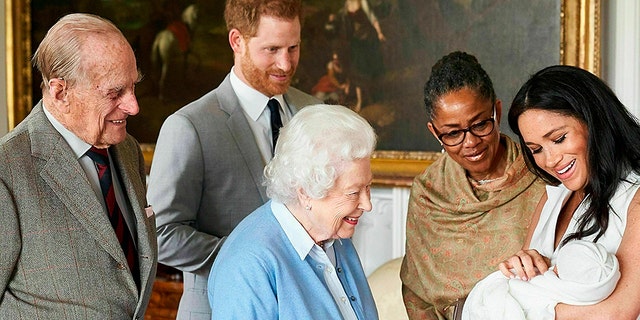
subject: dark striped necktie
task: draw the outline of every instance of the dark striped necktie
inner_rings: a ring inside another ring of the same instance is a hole
[[[107,209],[108,216],[112,226],[116,234],[127,260],[128,266],[139,288],[139,268],[137,262],[137,255],[133,240],[120,209],[119,208],[116,200],[114,188],[112,181],[111,171],[107,149],[99,149],[92,146],[86,154],[94,161],[97,167],[99,180],[100,185]]]
[[[280,105],[277,99],[270,99],[267,105],[270,111],[270,119],[272,135],[273,149],[272,151],[275,150],[276,143],[278,138],[280,129],[283,125],[279,109],[280,109]]]

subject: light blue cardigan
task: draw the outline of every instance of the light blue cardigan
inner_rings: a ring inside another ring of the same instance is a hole
[[[209,277],[208,288],[209,301],[212,311],[212,319],[316,319],[321,320],[342,319],[340,312],[324,282],[322,266],[307,255],[303,262],[287,237],[271,210],[271,200],[245,218],[233,231],[226,240],[216,258]],[[333,244],[336,256],[336,271],[358,319],[363,320],[378,320],[376,307],[365,275],[358,256],[350,239],[343,239]]]

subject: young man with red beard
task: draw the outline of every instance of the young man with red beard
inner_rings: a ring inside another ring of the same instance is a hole
[[[148,198],[157,213],[157,230],[160,262],[184,272],[184,288],[177,319],[210,318],[210,309],[207,299],[207,280],[212,264],[225,238],[244,217],[268,200],[263,182],[263,168],[271,158],[280,126],[287,123],[300,107],[320,102],[310,95],[289,87],[300,57],[301,0],[228,0],[225,9],[225,20],[229,31],[228,38],[234,54],[234,65],[228,75],[217,88],[179,110],[166,119],[159,134],[150,175]]]

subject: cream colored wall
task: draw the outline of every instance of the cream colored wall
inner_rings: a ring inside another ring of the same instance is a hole
[[[640,59],[640,18],[640,1],[634,0],[612,0],[603,2],[603,51],[603,78],[607,81],[624,105],[636,116],[640,116]]]

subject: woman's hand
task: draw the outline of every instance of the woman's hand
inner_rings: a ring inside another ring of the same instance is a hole
[[[534,249],[528,250],[521,250],[511,257],[499,264],[499,269],[506,277],[511,278],[517,277],[523,280],[527,281],[537,275],[546,272],[550,265],[550,259],[541,255],[538,251]]]

